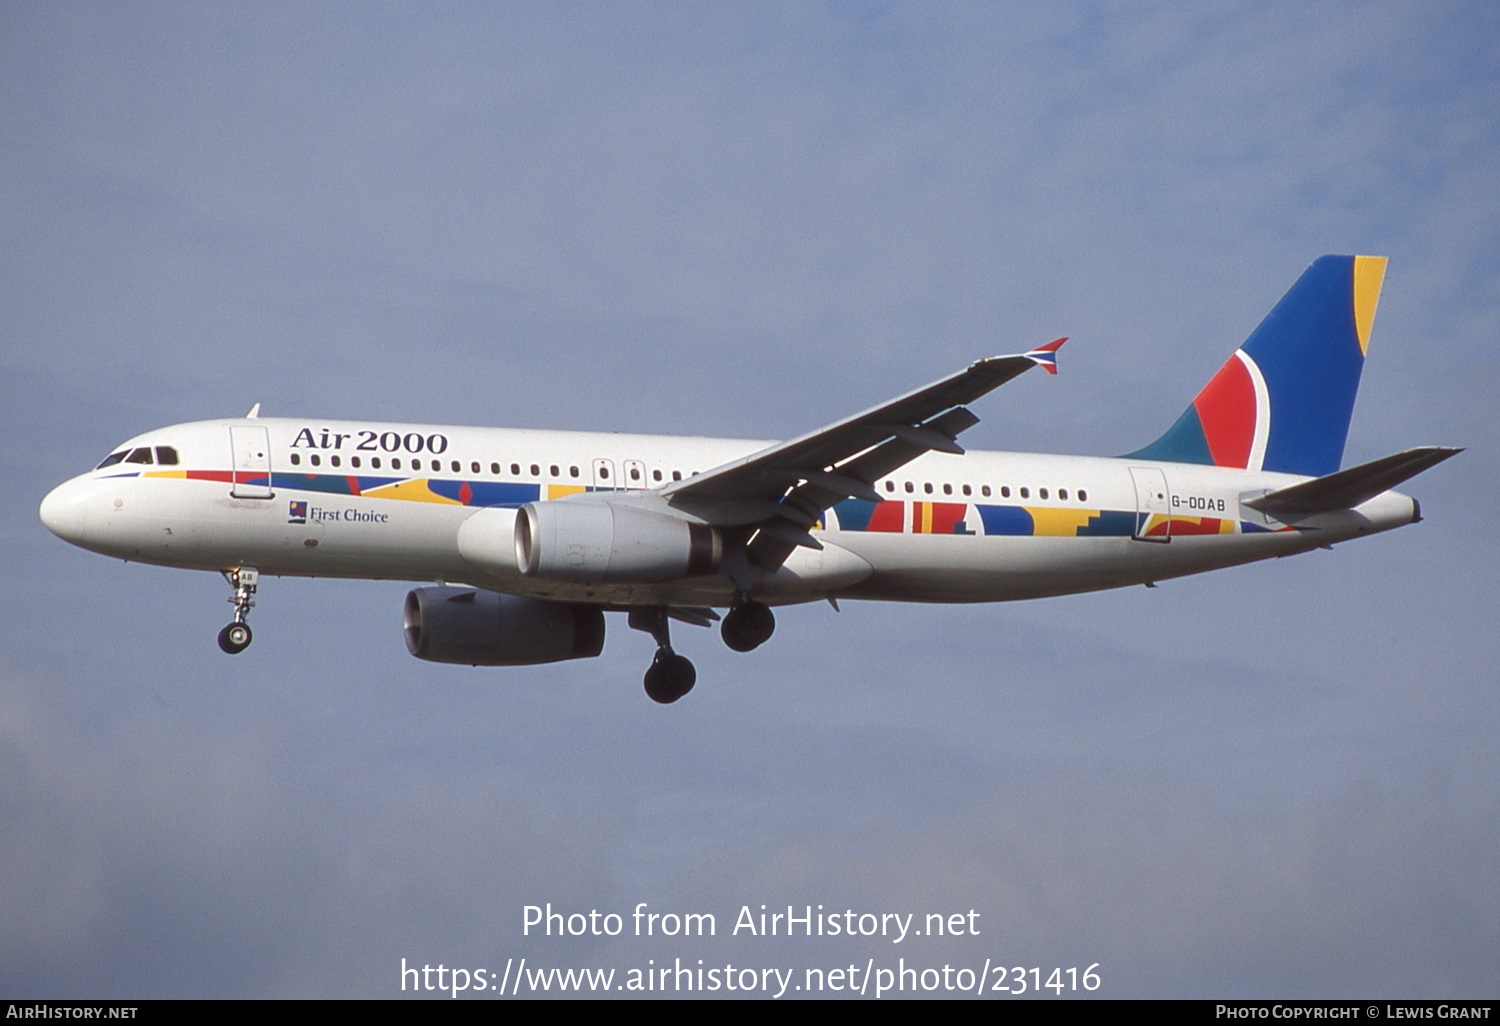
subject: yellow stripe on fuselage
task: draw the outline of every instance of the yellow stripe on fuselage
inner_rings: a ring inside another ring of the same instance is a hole
[[[429,488],[427,480],[421,479],[400,482],[363,491],[363,497],[425,502],[440,504],[463,505],[457,500],[437,494]]]
[[[1033,536],[1056,536],[1069,537],[1076,536],[1078,530],[1087,525],[1090,519],[1099,515],[1099,510],[1060,508],[1046,508],[1024,507],[1033,519]]]

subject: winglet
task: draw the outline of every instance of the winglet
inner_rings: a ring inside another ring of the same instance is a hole
[[[1045,369],[1048,373],[1053,375],[1057,374],[1056,357],[1057,350],[1067,341],[1067,336],[1055,340],[1045,345],[1023,354],[1028,358]]]
[[[261,407],[261,403],[257,402],[254,405],[246,415],[246,419],[258,419]]]

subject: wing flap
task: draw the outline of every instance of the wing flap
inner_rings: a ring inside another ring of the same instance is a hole
[[[719,614],[711,608],[704,607],[670,606],[665,609],[668,616],[681,622],[696,626],[707,627],[720,619]]]

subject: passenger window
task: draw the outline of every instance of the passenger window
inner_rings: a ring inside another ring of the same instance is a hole
[[[292,453],[289,458],[291,464],[295,466],[300,465],[301,461],[301,456],[297,453]]]
[[[1008,498],[1012,495],[1009,486],[1002,486],[1000,490],[1001,497]]]
[[[118,464],[124,460],[127,454],[128,450],[122,450],[111,454],[104,459],[95,469],[101,469]]]
[[[609,468],[606,466],[600,466],[598,469],[598,475],[601,480],[607,480],[609,477]]]
[[[1040,488],[1039,491],[1039,498],[1045,500],[1048,498],[1048,488]]]
[[[156,458],[156,462],[160,465],[169,465],[174,466],[179,464],[179,460],[177,451],[174,447],[166,446],[157,446],[155,450]]]
[[[1078,501],[1083,502],[1087,502],[1087,494],[1085,490],[1079,488],[1077,495]]]
[[[891,481],[885,481],[885,488],[888,493],[895,491],[895,483]]]
[[[1059,489],[1058,495],[1060,500],[1066,501],[1068,497],[1068,493],[1066,489]]]
[[[313,466],[321,466],[321,460],[319,455],[314,454],[310,456],[310,461]]]
[[[905,492],[909,494],[913,493],[915,489],[914,483],[910,481],[906,481],[904,485]]]
[[[962,492],[964,496],[971,496],[972,492],[971,485],[966,484],[962,486]]]
[[[944,495],[952,495],[952,488],[951,484],[946,483],[942,486]]]
[[[441,468],[441,461],[434,459],[431,462],[431,470],[435,472],[440,472]]]
[[[662,472],[658,469],[652,471],[653,480],[657,482],[661,482],[663,478]]]
[[[534,464],[530,466],[530,472],[531,476],[538,477],[540,476],[540,469],[538,465]]]
[[[402,460],[398,457],[393,457],[392,460],[392,468],[399,471],[402,467]]]
[[[991,497],[991,486],[987,485],[983,485],[981,489],[982,495],[985,497]]]
[[[549,468],[550,476],[554,478],[560,476],[560,471],[558,465],[551,465]]]
[[[340,456],[336,455],[332,455],[330,458],[330,462],[333,467],[339,467],[341,463]]]
[[[569,467],[570,475],[573,478],[578,478],[580,474],[579,466],[573,465]]]
[[[933,485],[929,482],[924,483],[924,492],[927,494],[932,494],[934,489],[933,490]]]
[[[361,457],[357,456],[351,456],[351,464],[355,469],[359,469],[362,465]]]
[[[629,473],[631,481],[640,481],[640,472],[638,468],[632,466]]]
[[[1029,498],[1030,493],[1028,487],[1021,487],[1019,490],[1019,496],[1023,499]]]
[[[674,481],[680,481],[682,478],[681,472],[675,469],[672,473],[672,477]]]
[[[132,450],[125,461],[129,463],[140,464],[149,464],[153,463],[151,449],[142,447]]]
[[[460,461],[454,460],[450,464],[451,471],[454,473],[461,473],[461,465]],[[477,464],[475,469],[477,472]]]
[[[375,469],[381,469],[382,465],[382,459],[379,457],[372,457],[372,467]]]

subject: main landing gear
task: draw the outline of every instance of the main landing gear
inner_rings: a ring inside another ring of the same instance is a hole
[[[650,633],[659,645],[654,658],[644,677],[644,688],[649,698],[661,704],[669,704],[685,696],[693,687],[696,681],[696,671],[690,660],[675,653],[670,644],[669,620],[666,609],[661,607],[631,609],[629,616],[629,627]]]
[[[737,652],[749,652],[764,644],[773,634],[775,627],[775,617],[768,606],[742,595],[737,600],[721,624],[721,636],[726,646]]]
[[[238,654],[248,647],[253,639],[253,634],[247,620],[249,611],[255,604],[253,597],[257,591],[258,581],[258,572],[255,568],[242,567],[235,570],[224,571],[223,575],[235,592],[229,600],[234,605],[234,616],[232,622],[224,627],[218,634],[218,645],[227,654]]]
[[[645,674],[644,685],[646,693],[653,701],[663,704],[669,704],[678,700],[692,689],[696,681],[696,670],[690,660],[674,652],[669,645],[659,647],[651,665]]]
[[[690,661],[673,650],[670,642],[669,621],[674,617],[699,626],[707,626],[716,617],[711,610],[677,609],[671,612],[665,607],[635,607],[630,610],[628,623],[631,628],[651,634],[659,646],[644,679],[645,691],[652,700],[662,704],[671,704],[690,692],[696,681],[696,670]],[[775,630],[775,617],[769,607],[740,593],[721,625],[721,635],[727,647],[739,652],[749,652],[766,642]]]

